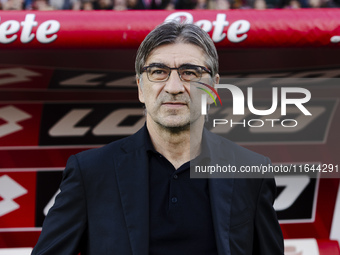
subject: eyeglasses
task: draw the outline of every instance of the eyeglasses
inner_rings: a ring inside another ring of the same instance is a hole
[[[207,68],[203,66],[194,65],[188,64],[183,65],[177,68],[172,68],[165,65],[156,63],[142,68],[141,73],[146,71],[149,81],[154,82],[164,82],[168,80],[171,74],[172,69],[173,70],[177,70],[177,72],[181,80],[185,82],[198,81],[201,79],[203,72],[209,73],[211,75],[211,71]]]

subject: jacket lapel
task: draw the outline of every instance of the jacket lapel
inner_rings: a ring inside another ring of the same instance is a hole
[[[234,183],[233,174],[231,174],[229,178],[209,178],[209,184],[210,200],[213,220],[216,242],[219,255],[231,255],[229,242],[230,230],[231,204],[232,200],[233,188]],[[219,137],[205,130],[204,131],[204,138],[207,142],[210,160],[210,165],[212,166],[221,165],[219,166],[235,165],[234,155],[233,152],[228,150],[229,148],[223,145]]]
[[[219,255],[230,255],[229,235],[230,225],[231,203],[233,189],[234,179],[228,179],[210,179],[209,182],[210,199],[214,228],[217,247]]]
[[[132,252],[133,255],[148,255],[149,237],[149,188],[148,159],[143,140],[144,138],[145,127],[137,133],[129,138],[122,148],[125,153],[115,160],[116,164],[116,172],[122,205],[125,217],[127,229],[129,234]]]

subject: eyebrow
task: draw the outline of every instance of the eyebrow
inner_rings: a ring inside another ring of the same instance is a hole
[[[152,66],[165,67],[169,67],[169,66],[163,63],[157,62],[153,62],[151,63],[147,66]],[[187,66],[200,66],[195,64],[189,63],[184,63],[182,64],[178,67]],[[204,66],[203,64],[202,66]]]
[[[163,67],[167,67],[167,65],[162,63],[156,62],[152,62],[154,63],[151,63],[147,66],[154,66]]]

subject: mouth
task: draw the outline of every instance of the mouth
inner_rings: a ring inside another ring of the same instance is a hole
[[[178,108],[180,107],[187,106],[187,103],[183,102],[176,102],[170,101],[172,102],[166,102],[162,103],[162,105],[167,107],[174,108]]]

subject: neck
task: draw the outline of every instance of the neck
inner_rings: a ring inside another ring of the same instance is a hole
[[[202,134],[204,121],[197,121],[193,124],[190,125],[190,127],[178,129],[170,128],[163,127],[155,123],[151,120],[152,121],[147,121],[147,125],[148,131],[150,135],[151,141],[156,151],[160,153],[170,161],[177,170],[180,166],[194,158],[199,154],[200,150],[200,146],[202,138]],[[192,140],[189,140],[191,136]]]

